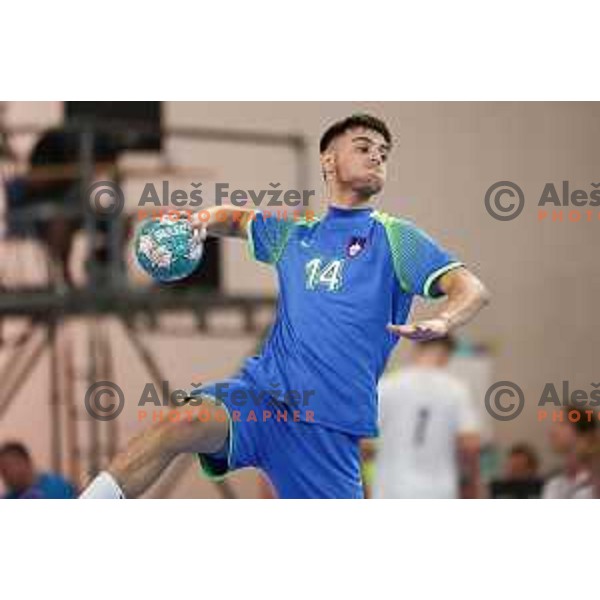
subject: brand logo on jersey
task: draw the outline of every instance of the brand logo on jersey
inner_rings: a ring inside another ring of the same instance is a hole
[[[363,251],[366,245],[366,238],[362,237],[352,237],[348,243],[346,250],[347,255],[349,258],[353,258],[357,256]]]

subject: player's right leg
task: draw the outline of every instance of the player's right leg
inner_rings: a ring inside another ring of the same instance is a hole
[[[222,449],[227,441],[229,429],[229,415],[223,405],[203,397],[202,407],[206,418],[201,420],[189,418],[189,410],[184,406],[169,413],[180,412],[180,418],[154,424],[130,440],[125,450],[117,455],[107,470],[99,475],[82,494],[82,499],[111,498],[136,498],[149,488],[177,455],[184,453],[199,453],[206,454],[215,453]]]

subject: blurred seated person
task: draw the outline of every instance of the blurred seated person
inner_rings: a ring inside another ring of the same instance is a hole
[[[80,169],[80,151],[81,141],[79,133],[56,128],[43,133],[30,153],[28,170],[24,175],[5,182],[8,201],[8,216],[9,230],[14,235],[33,235],[41,239],[47,246],[51,261],[53,282],[71,287],[72,281],[68,265],[75,234],[83,225],[86,198],[82,198],[82,187]],[[94,171],[91,175],[104,173],[103,178],[114,168],[118,157],[118,146],[108,135],[95,133],[93,151]],[[19,217],[19,209],[25,209],[34,213],[29,222]],[[98,228],[106,227],[106,223],[99,221]]]
[[[561,458],[562,465],[558,473],[548,479],[544,487],[542,497],[546,499],[589,499],[594,497],[593,466],[591,460],[597,445],[597,435],[598,415],[590,410],[570,407],[555,411],[556,417],[553,417],[549,433],[550,444],[553,452]]]
[[[9,442],[0,447],[0,476],[6,488],[5,499],[77,499],[77,491],[74,485],[58,474],[37,472],[28,449],[21,442]]]
[[[592,478],[593,492],[593,497],[596,499],[600,499],[600,431],[596,431],[594,444],[590,448],[590,452],[589,461]]]
[[[539,498],[543,487],[543,481],[538,472],[539,466],[539,460],[537,454],[533,448],[526,443],[513,445],[509,452],[504,467],[503,477],[491,482],[490,490],[492,498],[509,498],[518,499]]]

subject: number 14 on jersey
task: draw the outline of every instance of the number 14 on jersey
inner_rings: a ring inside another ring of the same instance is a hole
[[[315,258],[306,263],[305,268],[306,288],[310,290],[315,290],[318,288],[324,288],[329,292],[338,291],[342,286],[342,273],[344,260],[333,260],[325,264],[321,258]]]

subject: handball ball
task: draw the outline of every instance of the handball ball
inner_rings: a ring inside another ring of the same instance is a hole
[[[199,266],[203,252],[203,237],[199,230],[193,228],[189,220],[182,219],[174,220],[166,216],[158,220],[151,219],[144,222],[139,228],[135,237],[135,255],[138,263],[142,269],[159,282],[170,282],[184,279],[193,273]]]

